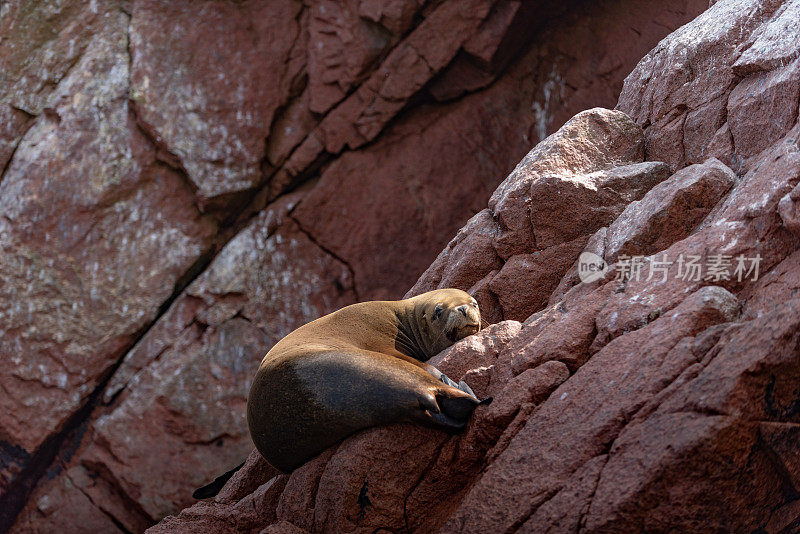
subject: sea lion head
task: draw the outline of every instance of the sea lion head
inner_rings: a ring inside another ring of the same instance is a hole
[[[481,326],[480,315],[477,301],[467,293],[458,289],[441,289],[428,292],[413,298],[415,315],[422,337],[418,342],[428,359],[457,341],[478,332]]]

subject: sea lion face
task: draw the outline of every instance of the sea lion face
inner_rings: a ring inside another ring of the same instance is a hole
[[[432,340],[431,351],[435,354],[459,340],[478,332],[480,328],[480,315],[477,301],[466,292],[456,289],[445,289],[433,291],[420,296],[424,298],[424,315]]]

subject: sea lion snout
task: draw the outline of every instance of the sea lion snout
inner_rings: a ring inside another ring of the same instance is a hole
[[[445,330],[450,341],[455,342],[468,336],[476,333],[480,330],[481,322],[477,302],[472,298],[470,302],[453,307],[447,319],[447,323]]]
[[[428,323],[427,329],[431,334],[432,344],[427,352],[431,355],[439,352],[453,343],[478,332],[481,326],[481,318],[476,299],[464,291],[455,289],[440,289],[418,296],[420,306],[424,309],[423,316]]]

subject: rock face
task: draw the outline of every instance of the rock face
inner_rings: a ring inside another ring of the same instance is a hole
[[[264,157],[265,143],[278,110],[288,103],[296,76],[300,76],[303,63],[299,34],[303,31],[297,21],[303,5],[292,0],[247,2],[238,5],[233,2],[204,2],[198,6],[189,2],[133,1],[130,25],[130,94],[140,125],[158,139],[160,145],[180,161],[193,185],[201,202],[224,199],[256,187],[262,182],[261,162]]]
[[[800,158],[797,78],[790,75],[798,54],[797,1],[720,0],[694,21],[669,36],[641,61],[626,80],[617,111],[594,109],[579,114],[529,152],[478,213],[454,237],[409,294],[445,285],[472,290],[493,324],[435,357],[433,363],[453,378],[464,378],[479,395],[493,395],[495,402],[477,409],[465,433],[456,437],[402,423],[360,432],[288,475],[274,475],[255,454],[215,500],[198,503],[152,528],[149,532],[381,532],[795,532],[800,530],[800,467],[795,456],[800,437],[800,240],[797,211]],[[601,255],[611,268],[583,283],[579,252]],[[744,124],[764,126],[745,133]]]
[[[478,299],[487,318],[522,320],[543,307],[563,276],[576,260],[594,231],[612,222],[630,202],[640,198],[653,186],[668,177],[669,169],[662,163],[642,163],[644,144],[641,129],[623,113],[601,109],[592,109],[579,114],[531,151],[491,196],[488,209],[475,216],[439,256],[408,294],[415,294],[439,287],[467,287]],[[498,269],[476,271],[475,265],[499,266]],[[559,225],[560,214],[571,213],[570,219]]]
[[[583,109],[614,106],[625,76],[659,40],[706,9],[707,1],[608,0],[601,2],[438,1],[233,1],[12,0],[0,6],[0,317],[0,530],[139,532],[191,503],[191,490],[238,463],[252,449],[244,424],[244,403],[254,366],[273,343],[301,324],[356,300],[401,297],[454,235],[460,236],[419,282],[416,290],[443,284],[474,289],[490,322],[525,318],[575,283],[575,258],[585,247],[605,245],[594,233],[612,224],[628,204],[670,176],[666,164],[644,160],[649,135],[622,113],[597,110],[582,114],[529,155],[493,197],[492,192],[526,152]],[[322,475],[322,461],[302,475],[266,486],[247,479],[233,501],[250,511],[249,526],[265,525],[270,512],[252,516],[285,491],[296,496],[273,506],[276,532],[311,527],[302,517],[311,502],[328,503],[319,520],[331,524],[350,500],[316,499],[315,481],[332,486],[346,481]],[[538,402],[586,358],[566,359],[520,376],[521,390],[499,405],[492,432],[501,432],[519,403]],[[397,471],[395,493],[383,503],[386,523],[402,529],[406,520],[395,515],[405,502],[410,527],[425,528],[452,513],[459,499],[441,498],[435,515],[420,514],[424,501],[407,500],[415,481]],[[500,383],[478,354],[495,360],[519,324],[506,322],[460,373],[489,390]],[[781,39],[792,18],[761,34],[771,59],[750,58],[739,75],[758,76],[757,63],[784,66]],[[553,201],[566,197],[584,222],[555,225]],[[781,217],[788,229],[796,228],[795,196],[781,189]],[[394,436],[417,431],[430,458],[442,439],[417,429],[383,430]],[[465,455],[464,480],[482,465],[482,452],[450,450]],[[419,499],[450,492],[446,482],[426,478]],[[776,96],[791,89],[792,78],[777,72],[768,84]],[[379,481],[371,481],[364,498],[378,506]],[[444,456],[433,468],[448,473],[450,464]],[[352,457],[336,457],[331,465],[352,465]],[[754,105],[742,92],[742,114]]]

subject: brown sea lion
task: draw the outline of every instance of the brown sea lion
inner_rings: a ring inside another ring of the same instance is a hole
[[[479,401],[466,383],[457,384],[425,361],[462,338],[480,330],[480,315],[477,303],[468,293],[455,289],[440,289],[405,300],[364,302],[348,306],[296,329],[273,346],[261,362],[250,390],[247,407],[247,417],[252,439],[260,453],[271,465],[284,472],[289,472],[354,432],[368,427],[402,421],[418,422],[454,433],[463,430],[470,415],[477,406],[492,400]],[[194,493],[199,499],[215,495],[235,469]]]

